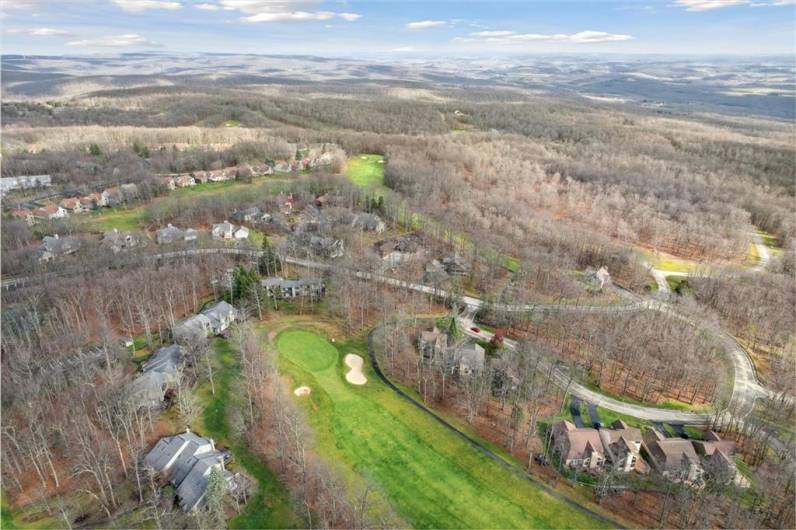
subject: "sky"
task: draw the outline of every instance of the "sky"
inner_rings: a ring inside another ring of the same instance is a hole
[[[592,0],[439,1],[257,0],[3,0],[0,14],[2,54],[68,55],[137,52],[300,54],[347,57],[402,56],[409,58],[444,57],[494,57],[527,54],[567,53],[572,54],[765,55],[796,55],[796,0]]]

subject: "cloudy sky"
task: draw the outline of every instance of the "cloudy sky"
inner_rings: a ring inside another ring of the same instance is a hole
[[[650,1],[592,0],[437,1],[257,0],[3,0],[1,17],[3,53],[42,54],[81,54],[143,51],[275,53],[349,56],[404,55],[408,57],[445,56],[492,56],[535,53],[785,54],[794,54],[794,0],[654,0]]]

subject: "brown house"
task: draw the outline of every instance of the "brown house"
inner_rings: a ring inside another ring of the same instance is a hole
[[[592,428],[578,428],[569,421],[563,421],[553,426],[553,436],[554,450],[559,456],[564,466],[589,472],[595,472],[601,470],[606,460],[605,452],[599,432]]]

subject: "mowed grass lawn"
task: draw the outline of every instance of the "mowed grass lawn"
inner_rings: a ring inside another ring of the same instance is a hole
[[[603,522],[551,495],[539,487],[514,475],[475,449],[455,434],[409,403],[378,380],[368,362],[364,343],[353,341],[334,345],[316,333],[299,329],[289,329],[276,336],[280,370],[292,379],[295,386],[307,384],[313,390],[309,397],[297,398],[304,405],[313,428],[319,453],[329,461],[338,463],[344,471],[368,478],[405,521],[416,528],[588,528],[606,526]],[[369,381],[363,386],[354,386],[345,381],[344,375],[348,369],[342,361],[346,353],[357,353],[366,359],[365,374]]]
[[[348,159],[344,172],[347,177],[356,185],[363,188],[378,189],[384,185],[384,158],[382,155],[370,154],[353,156]]]

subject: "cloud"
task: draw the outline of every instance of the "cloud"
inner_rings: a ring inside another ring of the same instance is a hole
[[[2,8],[5,10],[9,10],[14,9],[23,10],[36,9],[46,4],[46,0],[12,0],[3,2]]]
[[[438,20],[424,20],[422,21],[415,21],[407,23],[406,26],[408,29],[415,30],[426,29],[444,26],[448,23],[446,21]]]
[[[196,9],[210,11],[216,11],[221,9],[219,5],[207,3],[200,3],[193,6]]]
[[[134,46],[157,47],[161,46],[160,44],[149,40],[141,35],[135,34],[125,34],[95,38],[69,42],[66,45],[80,47],[129,47]]]
[[[308,21],[316,21],[329,20],[335,17],[335,13],[326,11],[311,12],[301,11],[293,11],[291,12],[268,12],[260,13],[246,17],[241,20],[248,22],[285,22]]]
[[[113,3],[125,11],[136,13],[152,9],[176,10],[181,8],[182,4],[178,1],[168,0],[113,0]]]
[[[583,31],[572,34],[544,34],[522,33],[505,30],[497,31],[484,31],[472,33],[467,37],[459,37],[452,40],[456,42],[478,42],[502,45],[515,45],[533,42],[559,42],[579,44],[588,44],[609,42],[626,41],[632,39],[631,35],[610,33],[598,31]]]
[[[675,4],[682,7],[685,7],[687,11],[705,11],[749,4],[749,0],[675,0]]]
[[[397,53],[406,52],[413,52],[417,49],[412,46],[402,46],[400,47],[394,48],[389,51],[394,52],[399,52]]]
[[[219,0],[220,6],[227,10],[236,10],[242,12],[245,16],[241,20],[245,22],[255,23],[260,22],[287,22],[320,21],[329,20],[335,18],[340,18],[347,21],[354,21],[361,18],[360,14],[347,12],[341,13],[329,11],[316,11],[309,9],[320,2],[316,0],[288,0],[282,1],[276,0]]]
[[[49,37],[64,36],[62,37],[74,36],[71,32],[64,30],[43,27],[41,28],[14,28],[6,30],[9,33],[16,33],[39,37]]]

